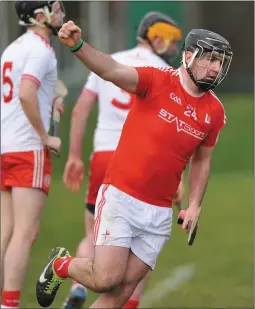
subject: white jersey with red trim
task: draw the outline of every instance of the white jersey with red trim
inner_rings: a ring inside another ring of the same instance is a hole
[[[32,79],[38,86],[38,101],[42,120],[46,131],[49,131],[52,111],[52,107],[57,78],[57,63],[54,50],[42,37],[33,31],[29,30],[23,35],[8,46],[3,53],[1,59],[1,153],[38,150],[43,148],[39,136],[28,120],[22,108],[19,98],[19,90],[22,78],[27,78]]]
[[[97,95],[99,104],[98,109],[98,118],[97,125],[94,136],[94,151],[111,151],[115,150],[118,144],[122,129],[123,126],[134,99],[134,96],[127,92],[119,88],[110,82],[108,82],[100,78],[95,73],[90,73],[87,81],[84,87],[84,91],[90,91]],[[137,47],[130,50],[119,52],[112,54],[112,57],[120,63],[136,67],[139,66],[146,66],[148,65],[158,67],[168,67],[167,63],[149,49],[141,47]]]

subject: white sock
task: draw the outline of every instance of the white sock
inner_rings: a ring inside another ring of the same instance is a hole
[[[83,288],[85,291],[86,294],[87,288],[85,287],[81,284],[77,282],[73,284],[72,283],[71,292],[78,287]]]

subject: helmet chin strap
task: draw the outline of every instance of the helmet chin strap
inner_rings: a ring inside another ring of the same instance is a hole
[[[189,76],[193,82],[201,91],[206,91],[210,89],[203,89],[196,79],[194,77],[192,73],[190,68],[193,62],[199,51],[198,47],[193,54],[191,59],[189,63],[187,65],[185,58],[185,51],[182,56],[182,61],[185,68]]]
[[[42,22],[38,22],[35,18],[31,17],[30,16],[29,20],[32,24],[37,25],[41,27],[46,27],[53,31],[53,35],[57,36],[60,29],[60,27],[56,27],[52,26],[51,21],[51,15],[47,6],[46,5],[43,9],[39,9],[34,12],[37,13],[42,13],[46,16],[47,20],[47,21]]]
[[[44,23],[46,26],[47,27],[52,30],[54,36],[57,36],[59,31],[61,28],[62,27],[55,27],[50,24],[51,23],[44,22]]]

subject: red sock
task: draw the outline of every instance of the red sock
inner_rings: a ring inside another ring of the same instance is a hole
[[[72,285],[74,285],[81,284],[75,280],[73,280],[72,283]]]
[[[58,277],[59,276],[61,278],[65,278],[69,277],[68,270],[69,265],[70,263],[73,259],[73,257],[67,256],[69,257],[58,258],[55,260],[54,265],[54,269]]]
[[[133,300],[129,299],[124,306],[123,309],[134,309],[138,308],[140,301],[138,300]]]
[[[2,305],[5,306],[10,307],[17,308],[19,307],[20,299],[20,291],[6,291],[4,290],[2,294]]]

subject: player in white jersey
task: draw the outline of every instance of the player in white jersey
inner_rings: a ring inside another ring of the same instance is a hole
[[[2,298],[2,308],[19,308],[20,295],[30,255],[30,250],[39,228],[40,215],[50,188],[52,170],[49,149],[60,151],[61,142],[59,138],[47,135],[49,131],[57,78],[57,63],[54,51],[49,42],[51,37],[56,34],[63,23],[64,11],[61,3],[54,1],[16,1],[15,6],[20,25],[27,27],[27,32],[10,44],[4,51],[1,58],[1,205],[1,287],[3,291]],[[59,112],[63,112],[63,105],[59,106]]]
[[[94,135],[94,147],[90,162],[90,171],[88,191],[86,201],[86,210],[85,214],[86,230],[86,237],[81,242],[77,251],[77,257],[93,256],[93,235],[95,204],[99,188],[103,181],[108,163],[114,152],[118,144],[122,129],[128,113],[133,103],[134,96],[111,83],[100,78],[91,72],[88,79],[72,113],[69,156],[64,175],[64,184],[73,191],[79,190],[83,175],[84,164],[81,158],[82,154],[82,141],[88,117],[93,107],[98,102],[99,111],[96,129]],[[149,12],[142,20],[139,27],[137,35],[139,43],[135,48],[128,50],[115,53],[111,56],[116,60],[121,63],[133,66],[144,66],[148,65],[158,67],[167,66],[178,53],[176,42],[182,38],[182,32],[174,20],[163,14],[158,12]],[[86,298],[87,291],[80,285],[74,281],[69,297],[65,301],[64,308],[81,308]],[[143,280],[138,286],[124,308],[137,308],[145,288],[146,280]],[[184,191],[182,182],[177,193],[175,202],[180,206]],[[132,154],[130,154],[130,160],[132,160]],[[157,27],[153,26],[157,23]]]

